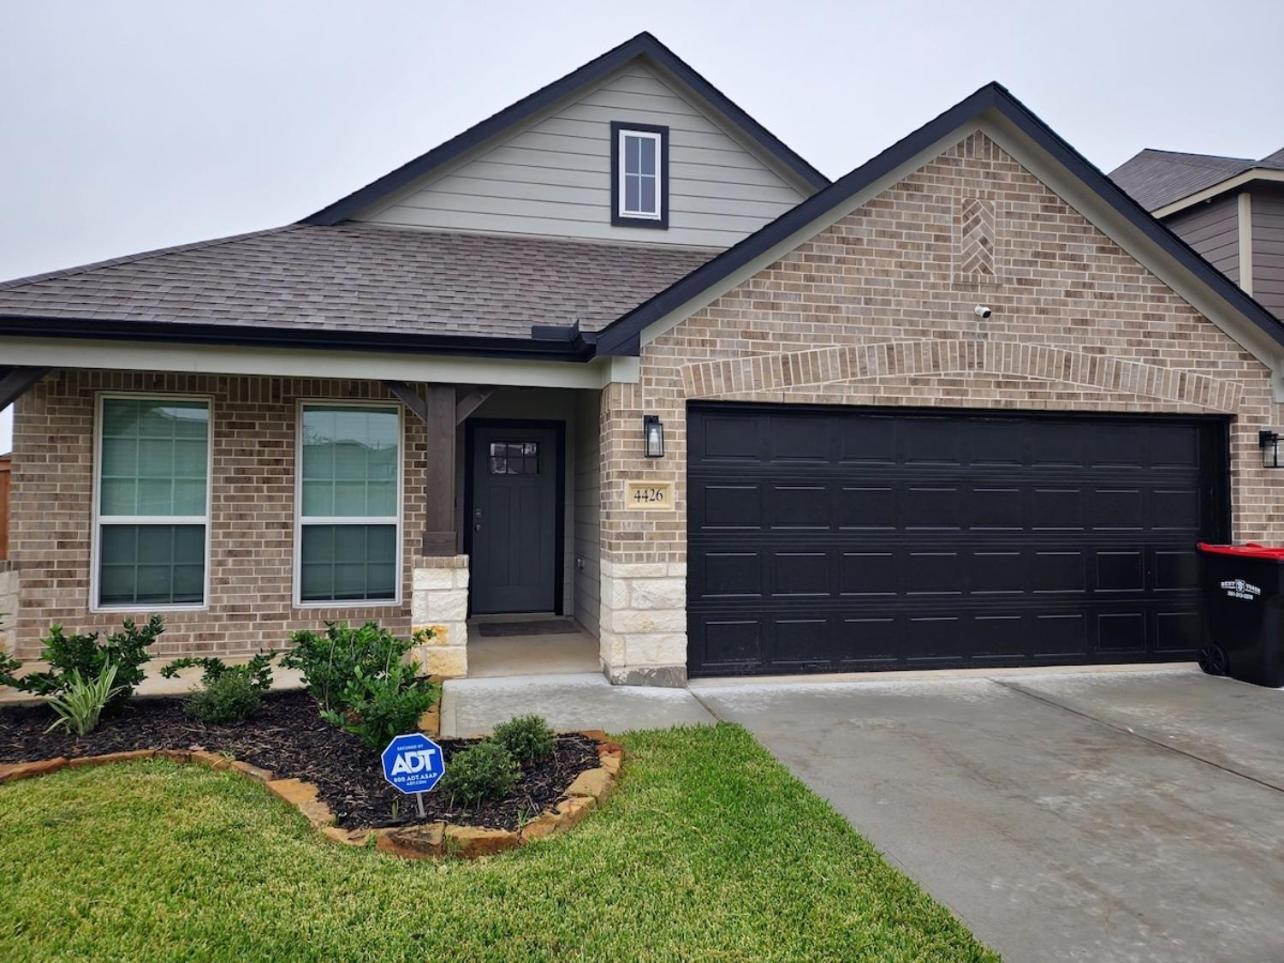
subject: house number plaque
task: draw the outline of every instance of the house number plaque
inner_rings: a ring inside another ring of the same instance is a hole
[[[632,509],[655,510],[674,510],[674,483],[670,481],[626,481],[626,505]]]

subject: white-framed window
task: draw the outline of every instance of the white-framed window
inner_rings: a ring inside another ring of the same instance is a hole
[[[613,223],[639,226],[667,227],[667,129],[662,127],[613,123],[612,165],[613,177]]]
[[[210,486],[212,470],[210,398],[129,394],[100,394],[97,398],[95,420],[94,518],[91,571],[91,608],[95,610],[173,610],[204,608],[208,599]]]
[[[301,606],[399,604],[401,593],[401,407],[375,403],[303,401],[299,406],[296,471],[295,604]]]

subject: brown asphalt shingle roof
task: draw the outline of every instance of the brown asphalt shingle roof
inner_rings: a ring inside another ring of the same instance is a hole
[[[1144,149],[1110,174],[1116,184],[1150,212],[1253,168],[1284,169],[1284,148],[1260,160]]]
[[[306,329],[529,338],[532,324],[572,325],[578,319],[585,330],[598,330],[706,262],[713,252],[522,237],[413,231],[347,222],[336,226],[295,225],[140,254],[0,284],[0,331],[4,316],[244,325]]]

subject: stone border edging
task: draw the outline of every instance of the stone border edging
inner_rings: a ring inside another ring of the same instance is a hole
[[[438,822],[389,828],[345,830],[334,825],[334,815],[313,784],[294,778],[275,778],[273,773],[232,757],[203,750],[169,750],[143,749],[91,756],[63,757],[23,763],[0,764],[0,785],[47,774],[60,770],[154,758],[200,765],[215,771],[232,770],[263,784],[273,794],[298,809],[311,825],[328,839],[351,846],[369,846],[372,839],[377,849],[399,857],[417,859],[451,856],[470,859],[506,851],[566,830],[578,823],[613,787],[622,766],[623,749],[600,730],[589,730],[578,733],[597,743],[599,766],[579,773],[564,793],[564,798],[516,831]]]

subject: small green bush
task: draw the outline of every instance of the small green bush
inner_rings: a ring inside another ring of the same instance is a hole
[[[97,632],[67,635],[60,624],[54,624],[43,641],[44,645],[40,658],[49,664],[49,670],[19,678],[15,674],[22,665],[9,657],[0,661],[0,684],[37,695],[48,696],[63,692],[79,680],[99,679],[109,663],[116,668],[116,688],[104,710],[117,710],[132,696],[134,689],[144,678],[143,665],[151,659],[149,647],[164,630],[164,620],[158,615],[152,615],[144,627],[139,628],[132,619],[124,619],[122,631],[111,634],[101,643]]]
[[[259,652],[245,664],[230,666],[218,657],[186,657],[174,660],[161,670],[160,675],[165,678],[174,678],[181,669],[197,666],[203,669],[202,685],[207,686],[229,673],[243,674],[255,688],[263,692],[271,689],[272,677],[271,663],[277,652]]]
[[[237,671],[227,671],[207,681],[190,695],[184,704],[184,711],[197,720],[211,724],[225,724],[242,721],[253,715],[259,708],[263,691],[250,674]]]
[[[395,735],[417,731],[420,717],[436,700],[438,687],[425,678],[416,676],[412,666],[397,661],[388,670],[369,676],[359,667],[339,697],[340,709],[324,709],[321,714],[325,720],[358,737],[364,746],[375,751],[381,751]]]
[[[375,677],[401,663],[413,643],[399,638],[372,620],[357,628],[351,628],[346,623],[328,622],[324,634],[307,630],[295,632],[290,637],[293,647],[282,656],[280,665],[301,671],[305,685],[323,710],[336,711],[344,708],[342,696],[356,679],[358,669],[366,680]]]
[[[486,739],[471,747],[455,754],[450,759],[445,773],[438,785],[438,790],[447,793],[453,800],[468,806],[504,797],[513,790],[521,773],[520,764],[503,745],[492,739]]]
[[[79,737],[85,736],[97,726],[102,710],[119,690],[114,684],[117,674],[117,666],[107,663],[97,677],[87,680],[82,678],[77,668],[70,670],[65,687],[49,697],[48,705],[59,717],[46,731],[51,731],[60,726]]]
[[[543,718],[537,715],[518,716],[496,727],[493,738],[507,749],[514,758],[523,766],[529,766],[536,762],[550,758],[553,754],[556,744],[556,736]]]

